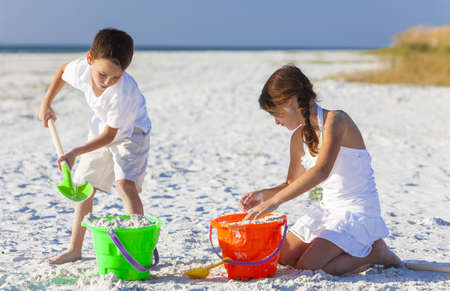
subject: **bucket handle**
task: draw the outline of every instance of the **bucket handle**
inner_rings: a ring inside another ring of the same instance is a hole
[[[288,227],[287,226],[287,220],[284,225],[285,226],[281,242],[280,243],[276,250],[270,255],[264,259],[259,261],[249,262],[243,262],[230,260],[226,260],[223,262],[236,265],[243,265],[250,266],[262,264],[272,259],[279,251],[285,239],[287,232]],[[210,225],[210,233],[209,238],[210,236],[210,242],[214,252],[219,258],[223,259],[223,257],[217,252],[215,247],[212,241],[212,225]]]
[[[108,229],[107,235],[108,233],[108,235],[112,240],[114,244],[119,250],[126,260],[137,270],[141,272],[146,272],[159,263],[159,254],[156,248],[153,250],[154,262],[153,264],[147,267],[144,267],[132,257],[132,255],[128,252],[119,239],[113,229]]]

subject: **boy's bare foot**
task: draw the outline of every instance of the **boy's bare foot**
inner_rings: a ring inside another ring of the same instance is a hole
[[[50,264],[63,264],[69,262],[77,261],[77,260],[81,259],[81,252],[72,250],[68,249],[70,250],[68,250],[57,256],[50,258],[46,259],[45,261]]]
[[[379,264],[384,266],[384,268],[388,268],[392,267],[399,268],[402,266],[402,262],[398,256],[394,253],[390,251],[383,239],[380,239],[376,241],[372,244],[373,250],[371,254],[373,256],[374,260],[374,264]]]

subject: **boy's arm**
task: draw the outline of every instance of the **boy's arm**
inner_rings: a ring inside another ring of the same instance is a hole
[[[58,158],[58,162],[59,166],[61,161],[66,160],[69,164],[71,168],[74,163],[75,159],[78,155],[93,151],[109,144],[113,141],[119,129],[117,128],[112,128],[106,125],[104,131],[100,135],[89,141],[85,144],[79,147],[74,148],[70,151]]]
[[[40,120],[43,121],[45,127],[48,127],[48,119],[51,118],[56,121],[56,115],[51,106],[53,100],[58,93],[66,83],[62,78],[62,76],[67,65],[67,64],[62,65],[58,71],[55,75],[49,87],[43,100],[42,101],[39,116]]]

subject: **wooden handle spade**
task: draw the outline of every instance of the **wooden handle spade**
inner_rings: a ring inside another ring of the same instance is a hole
[[[441,272],[450,273],[450,266],[429,265],[427,264],[409,263],[405,263],[405,264],[408,269],[426,271]]]
[[[48,120],[48,127],[49,127],[53,142],[55,146],[58,156],[59,157],[63,155],[64,153],[61,143],[60,139],[56,130],[56,128],[54,124],[54,122],[51,118],[49,119]],[[62,163],[67,163],[64,161],[62,161]]]
[[[66,161],[61,161],[61,169],[63,173],[64,178],[61,184],[57,186],[58,190],[66,197],[73,201],[77,202],[82,201],[90,197],[94,193],[94,189],[91,184],[87,182],[79,187],[73,183],[70,171],[70,167]],[[59,157],[64,154],[62,146],[53,121],[52,119],[48,119],[48,125],[53,141]]]

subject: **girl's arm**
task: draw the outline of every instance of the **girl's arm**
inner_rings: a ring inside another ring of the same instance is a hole
[[[246,218],[247,219],[254,217],[256,218],[273,211],[278,208],[280,204],[295,198],[324,181],[329,175],[339,152],[342,141],[346,128],[343,113],[337,112],[329,112],[327,118],[323,131],[324,140],[319,153],[316,164],[302,175],[298,176],[294,181],[285,187],[271,198],[263,203],[250,210]]]
[[[286,182],[283,183],[273,188],[269,189],[271,195],[264,200],[264,201],[269,199],[292,183],[306,172],[301,162],[301,159],[305,153],[304,152],[301,134],[301,128],[298,128],[291,137],[290,146],[290,160]]]
[[[294,132],[291,138],[290,145],[290,161],[288,173],[286,182],[284,183],[286,187],[289,185],[305,173],[305,169],[302,164],[302,160],[301,160],[305,153],[304,151],[301,134],[301,127]]]
[[[301,163],[301,158],[304,154],[303,145],[302,147],[300,131],[299,129],[291,136],[290,147],[290,161],[287,178],[285,182],[276,186],[272,188],[264,189],[248,193],[243,196],[240,201],[240,208],[245,211],[256,206],[257,205],[272,198],[276,194],[294,181],[305,172],[305,170]]]
[[[78,155],[93,151],[109,144],[113,141],[118,132],[118,128],[112,128],[106,125],[104,131],[100,135],[84,144],[83,146],[77,147],[68,152],[60,157],[59,156],[58,163],[59,167],[61,161],[66,160],[69,164],[71,168],[74,163],[75,159]]]
[[[67,64],[63,64],[55,75],[51,83],[41,104],[39,116],[40,120],[43,121],[45,127],[48,127],[48,119],[51,118],[56,121],[56,115],[51,106],[53,100],[60,90],[62,89],[66,82],[61,78],[67,65]]]

